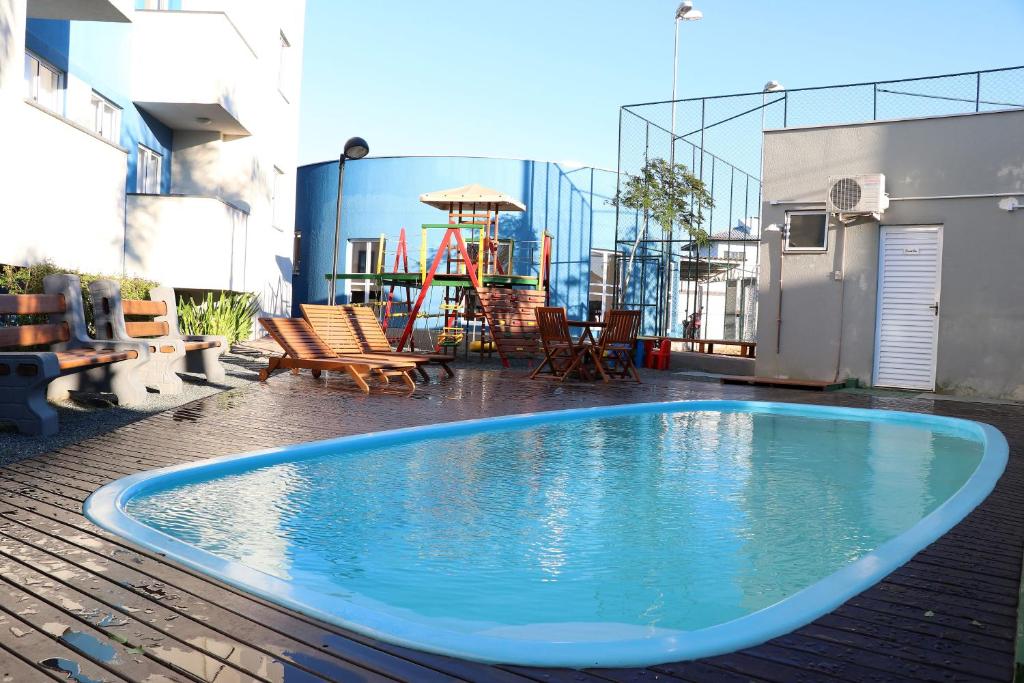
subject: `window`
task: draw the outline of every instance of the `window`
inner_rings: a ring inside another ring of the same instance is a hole
[[[281,228],[285,226],[286,222],[284,212],[283,184],[284,172],[275,166],[273,170],[272,187],[272,225],[277,228]]]
[[[143,194],[160,194],[162,162],[162,155],[143,145],[139,145],[137,161],[137,192]]]
[[[614,294],[616,259],[616,252],[607,250],[592,249],[590,259],[590,276],[588,310],[590,320],[600,320],[603,314],[614,306]]]
[[[63,94],[64,78],[62,72],[30,53],[25,52],[25,78],[27,90],[27,97],[57,114],[63,114]]]
[[[290,43],[282,31],[279,35],[280,42],[279,47],[279,59],[278,88],[282,95],[287,99],[288,87],[288,79],[290,68],[290,55],[291,57]]]
[[[827,221],[825,213],[816,211],[787,212],[786,222],[785,251],[827,251]]]
[[[167,10],[171,9],[170,4],[171,4],[170,0],[140,0],[142,1],[137,3],[137,9],[154,10]]]
[[[380,239],[354,239],[349,241],[349,247],[350,255],[348,273],[373,273],[376,269],[377,261],[379,257]],[[380,289],[374,280],[368,279],[364,280],[349,280],[350,286],[350,303],[366,303],[379,297]]]
[[[117,144],[120,130],[120,108],[115,105],[98,93],[92,92],[91,105],[93,109],[93,130],[102,137]]]

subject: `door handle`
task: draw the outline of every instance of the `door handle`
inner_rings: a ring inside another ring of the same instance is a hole
[[[929,306],[929,308],[933,310],[936,317],[939,313],[939,301],[934,304]]]

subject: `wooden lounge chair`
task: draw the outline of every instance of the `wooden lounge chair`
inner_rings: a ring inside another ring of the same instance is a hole
[[[361,341],[363,336],[355,326],[352,316],[340,306],[300,304],[305,319],[321,339],[338,354],[343,356],[385,362],[413,363],[417,372],[425,379],[430,379],[422,366],[435,361],[433,356],[422,354],[391,352],[368,352]],[[372,324],[381,330],[374,317]],[[442,356],[447,361],[451,359],[447,356]]]
[[[641,383],[639,375],[633,361],[641,320],[640,311],[632,310],[613,309],[608,312],[604,319],[605,325],[598,340],[595,355],[602,373],[612,377],[623,378],[631,375],[636,382]]]
[[[373,312],[365,307],[347,305],[341,307],[348,316],[363,351],[370,354],[392,356],[410,361],[413,357],[427,359],[426,362],[439,365],[449,377],[453,377],[454,373],[448,364],[454,360],[452,356],[440,353],[430,353],[395,351],[392,347]],[[421,361],[417,360],[417,365],[423,365]]]
[[[595,354],[594,346],[586,342],[573,340],[564,309],[559,307],[538,307],[535,312],[540,333],[541,345],[545,355],[543,361],[529,375],[530,379],[535,378],[547,366],[551,374],[561,381],[577,369],[586,380],[591,377],[583,361],[590,357],[604,382],[608,381]]]
[[[366,394],[370,392],[365,378],[374,373],[387,383],[390,376],[400,377],[411,390],[416,386],[409,372],[415,368],[415,364],[347,357],[338,355],[316,334],[306,321],[300,318],[259,318],[260,323],[285,352],[284,356],[271,357],[267,368],[259,372],[259,381],[264,381],[277,369],[310,369],[314,377],[319,377],[322,371],[334,371],[347,373]]]

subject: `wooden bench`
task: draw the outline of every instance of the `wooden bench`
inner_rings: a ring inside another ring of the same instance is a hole
[[[148,347],[138,342],[121,343],[89,339],[87,334],[79,278],[67,275],[51,275],[44,279],[45,294],[29,295],[0,295],[0,316],[47,315],[48,323],[1,326],[0,332],[0,375],[0,420],[13,423],[21,433],[33,435],[51,435],[58,430],[57,412],[46,400],[65,400],[74,390],[91,390],[116,394],[119,405],[127,407],[141,404],[146,398],[146,388],[137,378],[137,372],[149,359]],[[50,350],[36,350],[41,346],[50,346]]]
[[[163,393],[172,394],[181,392],[182,382],[176,372],[191,372],[203,374],[209,382],[223,382],[225,374],[219,357],[226,352],[228,345],[225,337],[212,335],[183,336],[178,329],[174,289],[166,287],[150,289],[150,300],[122,300],[119,283],[112,280],[96,280],[89,287],[98,338],[124,341],[143,340],[148,343],[152,356],[142,379],[146,385]]]
[[[756,347],[757,343],[752,341],[675,337],[644,336],[639,339],[646,340],[666,340],[670,342],[676,342],[690,344],[696,347],[694,352],[713,354],[716,345],[721,346],[735,346],[740,348],[742,357],[751,358],[755,358]]]

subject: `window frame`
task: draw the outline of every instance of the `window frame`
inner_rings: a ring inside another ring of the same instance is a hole
[[[65,107],[66,73],[30,50],[25,50],[25,68],[28,69],[30,62],[34,62],[33,72],[30,78],[26,78],[27,93],[26,97],[36,104],[48,110],[63,116]],[[44,70],[57,77],[56,94],[56,100],[52,107],[47,103],[40,100],[40,74]]]
[[[785,229],[783,237],[783,248],[785,253],[826,253],[829,248],[829,222],[827,212],[822,209],[808,209],[806,210],[795,210],[786,212],[785,223]],[[823,245],[810,247],[795,247],[790,245],[791,229],[791,216],[812,215],[821,216],[824,221]]]
[[[139,142],[136,163],[136,194],[142,194],[157,195],[161,194],[163,163],[163,155],[149,147]],[[155,159],[157,163],[155,178],[155,192],[148,191],[149,187],[147,180],[151,177],[145,171],[148,167],[148,160]]]
[[[349,238],[346,257],[346,272],[350,274],[361,274],[374,275],[376,267],[376,262],[380,247],[380,238]],[[373,300],[373,294],[379,299],[382,289],[376,279],[346,279],[346,293],[350,303],[353,303],[353,295],[357,292],[362,295],[362,301],[357,303],[367,303]],[[365,246],[366,262],[364,266],[365,270],[357,270],[358,258],[358,251],[360,246]],[[387,246],[385,241],[384,250]]]
[[[121,119],[122,108],[101,94],[94,90],[91,95],[90,103],[93,108],[93,126],[92,130],[98,135],[106,140],[117,145],[120,137]],[[112,114],[111,119],[112,130],[107,134],[103,131],[100,123],[101,119],[101,108],[104,115],[108,111]]]

